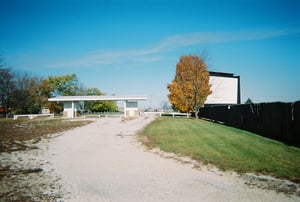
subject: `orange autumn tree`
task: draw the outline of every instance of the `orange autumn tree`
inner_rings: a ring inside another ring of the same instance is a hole
[[[202,108],[205,102],[208,95],[212,93],[210,89],[211,85],[209,83],[209,74],[206,68],[206,64],[200,57],[193,55],[184,55],[186,56],[181,56],[180,60],[176,66],[176,74],[174,79],[172,83],[167,86],[169,93],[168,97],[171,104],[176,107],[179,111],[184,112],[195,112],[196,117],[198,118],[198,114],[201,106]]]

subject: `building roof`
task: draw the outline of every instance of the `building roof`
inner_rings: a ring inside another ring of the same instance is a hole
[[[234,78],[239,76],[236,76],[232,73],[217,72],[209,71],[209,75],[212,76],[225,77],[229,77]]]
[[[110,100],[111,101],[140,101],[147,100],[147,96],[135,95],[113,95],[109,96],[105,95],[100,95],[102,96],[61,96],[50,98],[49,97],[48,101],[106,101]]]

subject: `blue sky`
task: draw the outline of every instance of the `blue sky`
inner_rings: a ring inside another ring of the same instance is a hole
[[[167,101],[167,84],[171,82],[175,74],[176,65],[181,55],[190,54],[205,55],[210,71],[215,71],[233,73],[241,76],[241,93],[243,102],[250,97],[254,102],[293,101],[300,100],[300,0],[231,0],[227,1],[207,0],[202,1],[178,0],[169,1],[147,0],[134,1],[118,0],[114,1],[106,0],[0,0],[0,54],[6,65],[19,72],[27,72],[34,76],[62,75],[75,73],[86,87],[96,87],[108,94],[141,94],[151,96],[151,106],[159,107],[162,101]],[[149,101],[144,105],[150,105]]]

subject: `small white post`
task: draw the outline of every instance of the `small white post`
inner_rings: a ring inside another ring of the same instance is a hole
[[[72,113],[71,118],[74,118],[74,102],[72,100]]]
[[[126,101],[124,101],[124,118],[126,118]]]
[[[74,116],[76,119],[77,115],[77,103],[75,101],[74,106]]]

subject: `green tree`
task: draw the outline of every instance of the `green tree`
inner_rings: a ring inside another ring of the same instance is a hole
[[[168,96],[170,103],[176,107],[176,108],[182,112],[195,112],[195,115],[198,119],[198,114],[201,106],[202,108],[205,102],[208,95],[212,93],[210,89],[211,85],[209,83],[209,74],[206,68],[206,64],[200,57],[193,55],[184,55],[186,56],[181,56],[180,60],[176,66],[176,74],[174,79],[170,85],[169,83],[167,87],[170,92]]]
[[[51,104],[48,101],[49,96],[50,98],[51,93],[53,90],[48,79],[38,78],[39,77],[34,77],[30,79],[29,89],[29,93],[32,98],[33,99],[36,106],[39,110],[40,113],[42,109],[43,108],[50,108]]]
[[[245,102],[245,104],[253,104],[253,102],[249,97]]]
[[[43,104],[47,103],[47,101],[51,91],[49,84],[46,85],[47,80],[36,77],[31,77],[28,73],[16,74],[10,69],[3,67],[3,63],[0,62],[0,96],[1,98],[0,105],[5,108],[6,113],[10,110],[14,113],[39,113]]]
[[[0,107],[1,105],[4,109],[4,113],[7,114],[9,111],[11,106],[12,100],[12,94],[15,88],[15,77],[10,68],[5,68],[3,63],[1,59],[0,60]]]
[[[22,75],[17,77],[16,82],[15,89],[12,96],[13,102],[13,109],[14,113],[20,114],[31,113],[41,113],[43,107],[47,108],[51,108],[51,104],[47,101],[53,89],[50,84],[48,79],[45,79],[37,77],[32,77],[26,73]]]
[[[50,95],[50,97],[65,96],[73,96],[79,94],[80,94],[80,88],[79,81],[76,75],[77,74],[68,74],[70,75],[56,76],[49,76],[48,79],[49,85],[51,90]],[[63,109],[63,105],[62,103],[50,102],[49,107],[50,111],[53,111],[57,113],[61,112]]]
[[[58,76],[50,76],[48,77],[49,83],[52,89],[51,96],[55,97],[58,96],[73,96],[78,94],[79,92],[80,87],[78,78],[77,78],[76,74],[68,74],[70,75]]]
[[[118,108],[115,102],[113,101],[87,101],[89,102],[85,102],[85,109],[90,111],[97,112],[115,111],[118,111]],[[105,95],[105,94],[101,92],[98,88],[87,88],[84,93],[86,95]]]
[[[97,88],[95,88],[91,87],[93,88],[88,88],[84,90],[83,95],[91,96],[94,95],[103,95],[103,93]],[[93,106],[97,104],[97,102],[100,102],[98,101],[86,101],[85,103],[84,101],[84,106],[85,110],[91,111],[95,111],[93,109]]]
[[[92,111],[101,112],[113,112],[118,111],[118,107],[116,105],[114,101],[96,101],[96,103],[91,107]]]
[[[12,100],[13,112],[17,114],[37,113],[40,111],[40,110],[36,104],[34,98],[31,96],[30,91],[31,78],[28,74],[24,74],[19,76],[17,76],[16,81],[15,88],[12,94]]]

